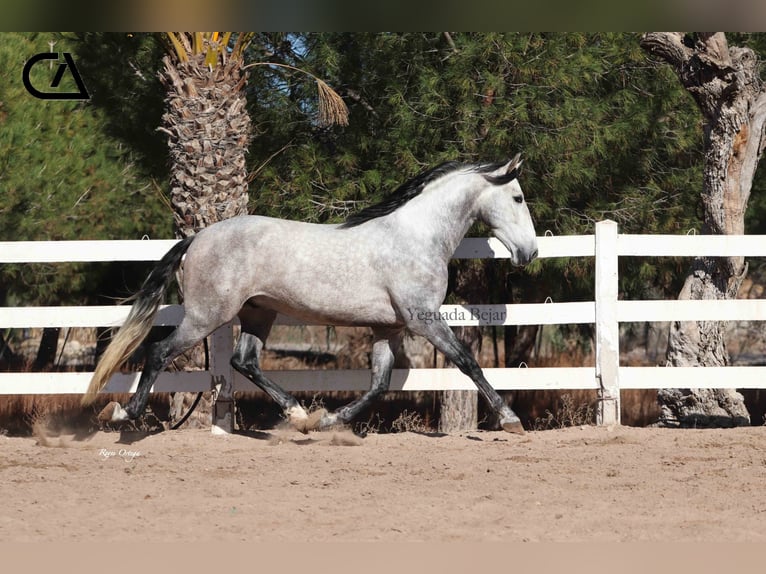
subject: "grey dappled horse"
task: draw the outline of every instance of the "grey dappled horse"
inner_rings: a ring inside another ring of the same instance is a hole
[[[510,253],[513,265],[527,265],[538,254],[535,230],[517,178],[521,162],[519,155],[504,164],[461,164],[449,161],[408,181],[382,202],[362,210],[340,224],[314,224],[257,216],[242,216],[219,222],[176,244],[156,265],[135,297],[129,316],[101,358],[82,404],[91,404],[113,374],[146,337],[166,291],[185,255],[182,286],[185,313],[181,323],[167,338],[148,347],[145,365],[135,393],[124,408],[116,402],[109,403],[98,417],[112,422],[136,418],[144,412],[155,377],[177,356],[237,316],[243,329],[231,359],[232,366],[275,400],[293,425],[306,432],[308,415],[296,399],[264,375],[259,366],[259,355],[278,312],[317,324],[372,327],[374,336],[371,389],[358,399],[332,413],[325,413],[317,424],[318,429],[348,422],[388,388],[396,351],[406,329],[427,339],[475,383],[482,395],[499,415],[502,427],[509,432],[524,432],[519,419],[489,384],[472,354],[460,343],[438,312],[447,290],[448,261],[475,219],[485,222]]]

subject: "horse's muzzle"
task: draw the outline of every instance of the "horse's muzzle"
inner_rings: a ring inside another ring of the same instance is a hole
[[[516,253],[516,261],[513,261],[514,266],[521,267],[525,266],[537,258],[538,254],[538,250],[536,247],[533,251],[527,252],[520,250]]]

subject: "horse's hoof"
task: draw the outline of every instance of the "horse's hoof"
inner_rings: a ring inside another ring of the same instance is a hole
[[[296,405],[296,406],[291,407],[285,411],[285,415],[287,422],[297,430],[305,434],[310,430],[307,424],[308,420],[308,416],[305,410],[300,406]]]
[[[290,424],[297,430],[303,434],[307,434],[311,431],[320,430],[324,428],[323,422],[329,412],[325,409],[320,409],[310,413],[304,417],[294,416],[289,419]]]
[[[501,425],[504,431],[515,434],[524,435],[526,433],[520,421],[518,420],[502,422]]]
[[[329,413],[326,410],[322,409],[322,415],[318,422],[318,430],[323,431],[332,429],[340,426],[341,424],[338,419],[338,415]]]
[[[100,422],[117,422],[125,420],[128,418],[127,413],[118,402],[112,401],[105,406],[99,413],[97,417]]]
[[[307,414],[301,407],[294,407],[286,413],[289,421],[290,425],[303,434],[307,434],[311,431],[322,430],[327,430],[337,425],[337,415],[329,413],[325,408],[318,409]]]
[[[306,425],[307,429],[312,431],[317,430],[323,430],[325,427],[324,422],[328,415],[328,411],[323,408],[310,412],[306,421]]]

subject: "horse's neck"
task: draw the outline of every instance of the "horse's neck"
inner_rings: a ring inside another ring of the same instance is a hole
[[[472,190],[457,179],[451,181],[448,179],[437,184],[436,188],[428,189],[397,210],[403,233],[412,234],[413,240],[428,244],[438,251],[438,255],[449,259],[470,227],[476,219],[477,211],[475,206],[477,192]],[[466,176],[453,175],[454,178]]]

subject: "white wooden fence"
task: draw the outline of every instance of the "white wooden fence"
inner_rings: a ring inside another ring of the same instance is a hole
[[[498,390],[539,389],[596,389],[599,393],[598,423],[619,424],[620,389],[685,388],[766,388],[766,367],[736,367],[682,368],[621,366],[619,356],[619,322],[662,322],[678,320],[766,321],[766,300],[698,301],[657,300],[631,301],[618,299],[618,258],[634,256],[766,256],[766,236],[634,235],[618,234],[616,222],[604,221],[596,224],[595,235],[539,237],[539,257],[595,257],[595,301],[504,305],[444,305],[441,311],[451,325],[595,324],[595,366],[568,368],[485,368],[486,379]],[[175,241],[171,240],[116,241],[0,242],[0,263],[126,261],[157,261]],[[225,325],[211,336],[210,371],[161,374],[152,390],[159,392],[216,390],[219,401],[229,403],[233,390],[254,390],[251,383],[233,371],[228,362],[233,346],[233,325]],[[125,319],[129,308],[124,306],[53,307],[0,307],[0,328],[119,326]],[[292,370],[269,372],[269,376],[290,391],[357,391],[369,388],[369,370]],[[0,373],[0,394],[49,394],[84,393],[89,383],[91,372],[59,373]],[[472,381],[454,369],[395,369],[390,390],[421,390],[474,389]],[[462,241],[453,258],[506,258],[510,255],[497,239],[469,238]],[[134,392],[140,373],[114,375],[104,392]],[[156,318],[156,325],[177,325],[183,313],[179,306],[164,306]],[[213,432],[229,432],[232,428],[231,410],[227,407],[214,421]],[[277,324],[299,324],[287,317],[278,317]]]

